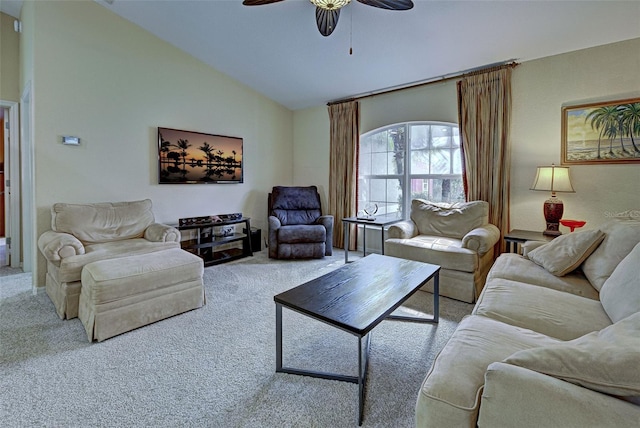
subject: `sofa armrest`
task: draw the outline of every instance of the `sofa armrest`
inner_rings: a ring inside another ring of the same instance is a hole
[[[475,251],[481,255],[485,254],[489,251],[496,245],[500,238],[500,230],[494,225],[489,224],[476,228],[468,232],[462,239],[462,248],[466,248]]]
[[[179,243],[181,239],[181,235],[179,230],[174,227],[158,223],[154,223],[147,227],[144,233],[144,238],[150,241],[155,242],[175,242]]]
[[[324,226],[326,230],[325,251],[326,256],[332,256],[333,240],[333,233],[334,217],[331,215],[324,215],[319,217],[315,222]]]
[[[572,427],[607,427],[640,426],[640,406],[627,401],[604,394],[530,370],[505,363],[498,362],[490,364],[485,374],[485,384],[482,396],[478,422],[478,427],[504,427],[508,426],[521,428],[553,426]]]
[[[546,244],[548,242],[540,241],[526,241],[521,245],[523,257],[527,257],[527,254],[531,251],[541,246]]]
[[[414,237],[418,235],[418,230],[417,226],[413,221],[409,220],[405,220],[397,223],[392,224],[388,229],[387,237],[390,239],[409,239]]]
[[[278,244],[277,239],[277,231],[281,226],[281,222],[277,217],[273,216],[268,216],[268,238],[269,258],[277,258],[277,248]]]
[[[82,243],[73,235],[65,233],[52,231],[51,230],[43,233],[38,240],[38,248],[47,260],[53,262],[58,262],[64,258],[70,257],[76,255],[80,255],[85,254],[85,249]]]

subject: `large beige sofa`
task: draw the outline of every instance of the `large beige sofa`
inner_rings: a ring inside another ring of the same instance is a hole
[[[525,255],[503,254],[497,260],[488,275],[486,284],[471,315],[462,320],[455,332],[436,358],[419,391],[416,407],[416,427],[639,427],[640,421],[640,213],[636,211],[604,224],[599,230],[590,230],[563,235],[548,243],[525,243]]]
[[[388,232],[388,238],[385,242],[385,254],[391,256],[434,264],[441,266],[439,289],[441,295],[470,303],[474,302],[481,291],[488,272],[494,260],[494,247],[500,238],[500,230],[488,222],[489,204],[484,201],[473,201],[465,203],[435,203],[420,199],[413,199],[411,208],[410,219],[390,226]],[[429,283],[425,287],[425,291],[432,291],[433,284]]]
[[[69,319],[77,317],[81,285],[81,274],[86,265],[94,262],[162,251],[169,249],[180,248],[180,232],[175,228],[155,222],[150,199],[140,201],[108,203],[78,204],[55,203],[51,209],[51,229],[40,236],[37,245],[47,261],[46,291],[53,303],[60,318]]]

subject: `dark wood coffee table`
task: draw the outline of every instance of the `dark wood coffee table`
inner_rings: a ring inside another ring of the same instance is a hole
[[[355,383],[359,384],[359,401],[358,424],[362,424],[371,330],[383,320],[390,319],[418,322],[437,323],[439,310],[439,266],[371,253],[370,255],[306,283],[275,296],[276,312],[276,372],[280,372]],[[358,376],[354,376],[305,370],[283,366],[282,349],[282,307],[287,308],[328,324],[352,334],[358,337]],[[433,277],[434,283],[434,309],[433,318],[390,315],[405,301]],[[363,338],[367,341],[363,350]]]

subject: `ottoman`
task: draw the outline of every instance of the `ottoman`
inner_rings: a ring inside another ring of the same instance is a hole
[[[202,278],[204,269],[202,259],[181,249],[175,248],[151,253],[93,262],[84,266],[81,275],[81,286],[78,315],[85,328],[89,341],[101,341],[148,324],[203,306],[206,302]]]

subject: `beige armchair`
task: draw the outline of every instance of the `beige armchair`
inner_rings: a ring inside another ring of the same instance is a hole
[[[148,200],[129,202],[84,204],[55,203],[51,210],[51,229],[42,234],[38,241],[38,248],[47,260],[46,291],[53,303],[60,318],[69,319],[78,317],[78,307],[81,288],[81,274],[84,266],[93,262],[135,255],[145,254],[173,248],[180,248],[180,232],[172,227],[155,223],[152,211],[152,201]]]
[[[388,229],[388,238],[385,242],[385,254],[392,256],[435,264],[441,266],[439,289],[441,295],[470,303],[474,302],[484,285],[487,274],[494,261],[494,245],[500,240],[500,230],[495,226],[488,223],[488,203],[484,201],[475,201],[455,204],[435,203],[419,199],[412,200],[410,220],[394,224]],[[432,291],[432,284],[428,283],[425,290]]]

